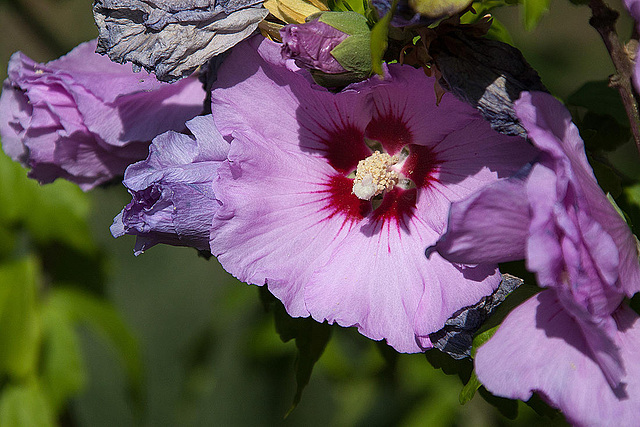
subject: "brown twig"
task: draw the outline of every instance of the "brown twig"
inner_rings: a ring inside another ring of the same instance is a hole
[[[590,25],[596,29],[603,40],[611,58],[617,73],[610,77],[610,85],[618,89],[628,117],[630,122],[633,137],[640,154],[640,113],[638,105],[637,96],[634,91],[632,80],[634,65],[619,39],[615,27],[615,23],[619,15],[618,13],[610,8],[601,0],[590,0],[589,5],[592,11],[592,16],[589,21]]]

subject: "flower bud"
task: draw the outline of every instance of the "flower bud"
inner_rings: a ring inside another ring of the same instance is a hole
[[[355,12],[326,12],[312,16],[309,22],[302,24],[294,24],[285,26],[280,32],[283,41],[282,56],[287,59],[294,59],[298,67],[309,69],[315,81],[322,86],[331,88],[340,87],[368,78],[371,74],[370,31],[365,17]]]

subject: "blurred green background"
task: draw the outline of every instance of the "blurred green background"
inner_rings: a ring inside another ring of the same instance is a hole
[[[139,257],[133,257],[133,238],[113,239],[108,230],[113,218],[130,199],[124,188],[118,185],[84,194],[64,181],[41,187],[26,178],[26,171],[0,154],[0,288],[10,280],[23,301],[24,312],[37,313],[39,337],[30,345],[22,330],[15,340],[35,360],[30,369],[17,362],[0,362],[8,371],[1,380],[0,421],[4,425],[127,426],[273,425],[308,426],[438,426],[563,425],[562,417],[544,418],[522,403],[516,420],[511,421],[477,395],[463,407],[457,401],[462,385],[456,375],[447,375],[427,363],[424,355],[397,355],[383,345],[369,341],[350,329],[332,328],[333,337],[315,369],[298,407],[285,419],[296,389],[294,366],[297,349],[292,341],[283,344],[275,330],[273,316],[264,310],[257,288],[240,283],[224,272],[215,259],[206,260],[189,248],[155,247]],[[606,79],[613,69],[597,33],[588,24],[589,8],[575,6],[564,0],[552,0],[550,11],[532,33],[523,31],[519,7],[498,9],[494,15],[508,28],[514,41],[554,95],[565,98],[587,81]],[[89,0],[0,0],[0,77],[6,78],[6,65],[11,54],[18,49],[40,62],[50,61],[96,35]],[[27,324],[21,311],[12,314],[3,304],[10,299],[0,294],[0,329],[8,329],[0,338]],[[625,14],[618,25],[623,38],[629,37],[632,23]],[[43,396],[59,396],[53,404],[41,401]],[[35,297],[21,290],[34,289]]]

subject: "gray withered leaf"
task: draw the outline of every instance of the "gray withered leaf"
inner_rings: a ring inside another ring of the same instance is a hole
[[[460,309],[447,320],[443,328],[429,335],[429,337],[434,347],[445,353],[449,354],[453,358],[457,360],[470,357],[474,334],[480,327],[507,297],[507,296],[525,282],[522,279],[508,274],[503,274],[501,283],[497,289],[490,295],[485,297],[474,305]]]
[[[190,75],[197,67],[205,63],[211,58],[227,50],[253,33],[259,24],[269,12],[261,6],[262,0],[176,0],[95,0],[93,7],[94,17],[99,30],[97,52],[108,55],[113,61],[121,63],[128,62],[154,73],[160,81],[171,82]]]
[[[461,31],[454,31],[444,36],[437,38],[430,45],[429,52],[442,76],[439,83],[457,97],[477,108],[496,131],[511,135],[526,136],[526,132],[520,124],[512,104],[518,99],[522,91],[547,91],[536,72],[527,62],[519,50],[503,42],[468,35]]]

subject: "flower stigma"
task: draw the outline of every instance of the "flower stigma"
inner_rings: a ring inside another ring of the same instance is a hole
[[[357,168],[353,184],[352,193],[362,200],[369,200],[385,191],[391,190],[399,181],[399,174],[391,168],[400,161],[398,155],[390,156],[389,154],[376,151],[365,159],[358,162]]]

